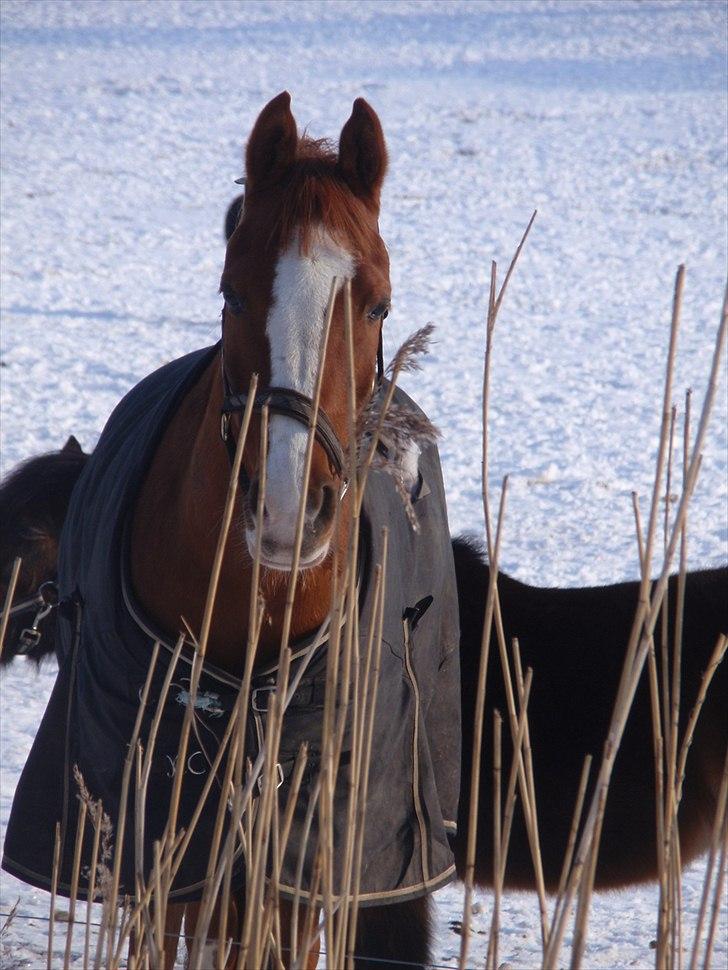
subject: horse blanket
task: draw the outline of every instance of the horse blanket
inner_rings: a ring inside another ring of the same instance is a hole
[[[62,537],[59,559],[59,588],[64,607],[59,618],[60,667],[56,683],[16,791],[1,866],[23,880],[47,890],[51,886],[56,822],[61,825],[61,858],[57,891],[69,894],[79,805],[76,766],[92,799],[100,800],[112,823],[112,844],[118,836],[122,774],[155,641],[161,644],[139,737],[144,747],[174,648],[174,637],[157,629],[136,601],[129,577],[129,525],[136,497],[156,446],[176,405],[215,358],[216,346],[174,360],[138,384],[116,407],[74,491]],[[382,526],[389,532],[384,620],[365,820],[360,897],[362,905],[404,900],[433,890],[455,876],[448,838],[457,817],[460,760],[458,607],[452,555],[438,455],[434,445],[420,455],[420,494],[414,506],[420,529],[413,531],[391,477],[380,470],[370,473],[362,515],[359,624],[360,649],[365,651],[374,607],[373,565],[381,561]],[[121,891],[134,895],[136,864],[148,876],[154,857],[154,842],[163,835],[175,773],[184,771],[177,827],[186,827],[200,796],[239,691],[239,679],[205,662],[195,704],[194,728],[184,765],[177,764],[178,741],[189,693],[192,650],[185,648],[174,671],[152,757],[141,839],[136,822],[133,771],[121,857]],[[291,681],[310,657],[285,716],[279,759],[281,809],[287,804],[293,765],[301,742],[309,742],[309,756],[280,873],[281,893],[292,895],[301,852],[304,896],[310,888],[317,834],[317,812],[306,838],[306,810],[318,775],[328,641],[309,651],[311,640],[294,644]],[[177,900],[197,899],[202,895],[225,763],[224,759],[174,883],[172,895]],[[277,671],[268,669],[254,675],[246,754],[254,761]],[[347,803],[347,762],[352,743],[348,724],[335,792],[334,846],[343,844]],[[87,894],[93,827],[85,826],[79,896]],[[243,882],[244,861],[239,855],[233,867],[233,886]],[[334,888],[341,886],[341,852],[335,857]],[[397,404],[417,407],[397,390]]]

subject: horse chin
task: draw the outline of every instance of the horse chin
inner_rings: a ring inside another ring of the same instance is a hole
[[[265,552],[265,548],[261,548],[259,561],[261,566],[269,570],[286,573],[290,573],[293,566],[293,549],[281,549],[273,554]],[[313,569],[321,565],[329,555],[331,542],[327,539],[323,544],[310,551],[301,551],[299,562],[299,570],[303,571]],[[256,552],[256,535],[254,531],[246,530],[246,540],[250,557],[255,560]]]

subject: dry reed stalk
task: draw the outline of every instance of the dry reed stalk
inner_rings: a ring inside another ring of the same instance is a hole
[[[124,763],[120,793],[119,816],[117,821],[115,850],[111,884],[105,906],[105,917],[102,921],[101,936],[104,932],[104,926],[108,935],[107,950],[107,964],[111,964],[114,951],[114,939],[117,922],[117,904],[121,869],[122,851],[124,842],[129,790],[134,757],[151,686],[152,679],[158,657],[160,645],[157,641],[154,646],[136,718]]]
[[[674,928],[677,933],[673,943],[673,953],[677,953],[677,967],[682,968],[683,939],[682,912],[682,868],[678,824],[679,799],[677,789],[678,734],[681,697],[681,674],[683,625],[687,567],[687,525],[681,532],[679,559],[679,568],[676,597],[673,651],[671,720],[669,730],[668,794],[671,801],[667,812],[672,834],[671,858],[672,880],[676,895]],[[685,408],[682,457],[682,480],[685,484],[689,464],[691,403],[692,391],[688,389],[685,396]]]
[[[554,910],[554,920],[558,911],[571,867],[578,829],[581,817],[592,760],[592,755],[587,753],[583,763],[572,820],[563,861]]]
[[[723,835],[720,859],[711,910],[711,918],[705,950],[703,966],[704,970],[709,970],[712,964],[712,956],[717,930],[721,898],[725,883],[726,869],[726,858],[728,851],[728,824],[724,811],[723,827]]]
[[[55,918],[55,911],[57,896],[57,889],[60,865],[61,845],[61,838],[60,823],[57,822],[55,828],[54,851],[53,865],[51,887],[50,910],[48,929],[47,964],[47,970],[51,970],[52,964],[53,938],[54,936]]]
[[[329,941],[328,950],[335,966],[344,966],[350,905],[350,891],[355,849],[355,823],[361,778],[361,721],[365,713],[363,709],[364,699],[360,697],[360,661],[357,598],[357,571],[359,531],[359,497],[364,491],[364,484],[357,476],[358,445],[356,432],[357,418],[351,287],[351,281],[347,279],[344,289],[344,318],[348,372],[348,472],[353,494],[350,506],[349,539],[347,555],[346,592],[347,613],[336,743],[334,762],[338,771],[347,723],[351,724],[352,745],[350,766],[347,775],[348,786],[347,815],[344,844],[337,849],[343,858],[338,896],[339,906],[333,941]]]
[[[268,757],[268,767],[264,774],[262,796],[273,783],[273,774],[276,762],[284,705],[275,703],[276,695],[281,698],[286,696],[290,657],[289,642],[293,608],[300,564],[300,556],[305,518],[307,489],[310,475],[316,427],[319,410],[326,352],[337,290],[337,281],[335,277],[332,281],[319,355],[319,361],[302,480],[302,488],[297,520],[291,568],[284,611],[276,688],[266,721],[266,735],[263,749]],[[256,906],[255,900],[261,891],[265,860],[262,847],[258,844],[253,872],[254,897],[246,899],[246,912],[241,953],[247,953],[252,926],[251,915]],[[255,823],[258,831],[264,832],[263,842],[267,853],[268,837],[264,834],[270,823],[271,795],[261,799]]]
[[[603,788],[600,794],[593,838],[590,845],[590,850],[588,859],[582,870],[577,902],[577,910],[570,966],[571,970],[579,970],[582,962],[587,936],[589,910],[594,884],[604,813],[606,806],[607,789]]]
[[[299,911],[302,892],[303,867],[305,860],[305,848],[308,843],[314,814],[318,812],[318,803],[321,787],[321,774],[319,774],[315,781],[313,790],[311,794],[304,818],[304,822],[294,883],[294,893],[291,905],[291,941],[292,953],[291,957],[293,966],[297,964],[298,946],[298,929]],[[316,860],[319,853],[315,853]]]
[[[728,751],[727,749],[723,770],[716,811],[704,879],[703,888],[689,964],[691,970],[696,970],[698,963],[698,956],[713,875],[716,858],[721,841],[721,833],[724,829],[728,820],[726,814],[728,806]],[[707,960],[703,962],[707,965]]]
[[[5,920],[0,928],[0,940],[11,926],[16,916],[21,899],[21,897],[18,897],[10,909]]]
[[[89,872],[89,884],[87,894],[87,905],[85,925],[83,966],[86,969],[89,965],[91,921],[91,915],[96,892],[96,874],[101,834],[102,812],[101,802],[91,804],[91,815],[94,828],[94,835]]]
[[[6,593],[2,613],[0,616],[0,657],[1,657],[5,642],[5,638],[8,624],[11,613],[11,605],[13,600],[22,562],[21,557],[16,557],[13,562],[9,583]]]
[[[683,296],[685,273],[685,268],[682,263],[678,268],[675,279],[668,351],[663,392],[662,417],[659,438],[658,449],[649,520],[647,529],[640,594],[641,600],[648,601],[652,559],[659,508],[659,493],[662,483],[666,454],[668,447],[668,435],[670,424],[672,387]],[[635,617],[635,628],[642,625]],[[637,643],[629,654],[636,652]]]
[[[626,660],[606,741],[595,793],[593,797],[576,856],[576,864],[568,883],[564,905],[547,947],[544,963],[547,967],[556,963],[566,925],[576,891],[577,874],[587,857],[594,837],[602,792],[606,795],[615,759],[638,682],[669,576],[671,561],[684,524],[688,503],[694,490],[700,465],[700,457],[717,388],[728,323],[728,290],[725,297],[702,411],[683,490],[679,502],[663,566],[648,608],[640,603],[628,643]],[[668,370],[673,357],[668,354]],[[651,514],[651,522],[656,521],[656,514]],[[666,385],[672,381],[666,376]],[[648,533],[648,542],[653,541]],[[650,558],[646,553],[645,562]]]
[[[662,842],[658,831],[658,855],[664,875],[666,900],[662,901],[663,888],[661,884],[657,939],[656,965],[663,965],[669,970],[681,965],[681,956],[678,946],[678,938],[681,934],[681,879],[679,863],[679,840],[674,782],[677,753],[677,734],[672,731],[673,715],[679,717],[679,695],[675,690],[675,679],[679,683],[680,648],[677,640],[672,646],[672,671],[670,665],[669,622],[669,590],[666,589],[661,612],[662,701],[663,707],[664,765],[664,781],[662,817],[663,821]],[[671,409],[666,472],[663,545],[666,546],[669,533],[674,438],[677,410],[674,404]],[[681,549],[687,530],[687,520],[681,534]]]
[[[671,686],[668,625],[669,619],[670,598],[667,590],[661,606],[661,626],[660,630],[662,707],[662,720],[669,744],[669,730],[671,705],[670,686]],[[674,404],[670,409],[669,428],[667,436],[667,452],[665,472],[665,483],[663,529],[663,552],[667,545],[669,533],[673,456],[674,452],[674,440],[677,408]],[[669,746],[666,749],[666,762],[670,760]]]
[[[253,373],[248,390],[248,396],[243,414],[230,476],[223,516],[212,568],[199,640],[196,645],[196,650],[191,672],[188,702],[183,723],[176,762],[180,769],[175,773],[167,824],[169,834],[172,839],[176,830],[182,782],[185,774],[183,767],[185,763],[191,727],[194,716],[194,707],[201,671],[202,661],[205,655],[225,548],[235,505],[240,471],[257,389],[258,377]]]
[[[705,671],[702,676],[697,698],[689,717],[680,750],[676,780],[677,788],[676,803],[678,807],[681,800],[688,752],[692,742],[697,721],[712,679],[728,648],[728,636],[720,634]]]
[[[316,925],[318,917],[318,908],[314,901],[318,898],[321,879],[321,865],[314,867],[313,875],[309,897],[309,901],[306,913],[306,920],[303,939],[303,943],[300,949],[300,954],[299,959],[305,960],[307,955],[315,941],[320,935],[320,932]],[[296,970],[303,965],[299,962],[296,967]]]
[[[494,709],[493,714],[493,872],[494,894],[491,927],[486,958],[486,970],[496,970],[498,963],[498,945],[502,884],[500,877],[502,869],[501,852],[502,829],[501,820],[501,765],[502,743],[501,737],[502,717],[498,711]]]
[[[83,842],[87,810],[87,802],[83,799],[80,804],[77,826],[70,890],[68,919],[64,960],[64,970],[68,970],[70,962],[77,899]]]
[[[522,760],[519,752],[519,760],[523,761],[525,782],[522,797],[536,880],[542,939],[543,946],[545,946],[549,928],[544,876],[540,847],[536,793],[529,725],[526,717],[524,727],[524,735],[522,745]],[[524,683],[518,638],[513,638],[512,643],[514,666],[519,694],[523,692]],[[499,600],[496,600],[496,626],[499,643],[505,646]],[[509,694],[513,695],[512,688],[509,684]]]
[[[490,385],[490,371],[492,355],[492,338],[499,310],[511,276],[536,216],[535,210],[513,256],[500,291],[496,297],[496,281],[497,269],[495,261],[491,261],[491,268],[484,362],[482,420],[483,433],[482,446],[482,495],[490,572],[490,576],[482,641],[476,705],[468,836],[461,944],[459,960],[459,969],[464,970],[469,940],[470,912],[474,871],[474,857],[477,833],[477,807],[485,691],[491,629],[494,606],[497,601],[497,552],[498,538],[494,540],[490,508],[488,478],[488,440]],[[498,521],[499,533],[507,480],[505,478],[501,495],[501,510]]]
[[[263,910],[263,900],[265,888],[265,870],[267,862],[272,814],[272,801],[275,795],[274,773],[276,763],[274,754],[268,751],[268,743],[275,743],[275,735],[279,722],[278,712],[282,705],[282,698],[277,691],[272,691],[267,709],[266,728],[263,749],[267,754],[264,763],[256,816],[253,828],[252,857],[246,866],[246,907],[241,946],[243,953],[249,954],[252,967],[260,965],[261,949],[264,943],[258,931],[259,924],[253,924],[254,914],[259,918]],[[284,654],[281,665],[285,668],[289,664],[288,654]],[[231,825],[227,842],[231,844],[233,829]],[[208,931],[203,927],[204,935]]]
[[[489,553],[490,572],[481,645],[481,650],[474,719],[474,729],[466,861],[461,944],[459,959],[459,970],[464,970],[466,965],[470,928],[470,915],[474,875],[479,793],[479,786],[486,685],[491,631],[496,593],[497,576],[501,537],[504,520],[508,481],[507,475],[503,480],[494,547]]]
[[[663,696],[663,707],[660,706],[660,693],[654,639],[651,639],[647,656],[652,730],[655,785],[655,814],[657,854],[656,858],[659,890],[657,945],[657,965],[662,966],[664,962],[664,945],[669,918],[667,910],[668,898],[669,858],[665,851],[665,835],[666,831],[665,814],[666,799],[665,790],[665,758],[666,754],[662,726],[662,720],[669,703],[669,698]],[[632,491],[641,580],[645,580],[646,554],[639,505],[636,493]],[[667,662],[667,638],[664,622],[667,615],[664,601],[661,613],[663,620],[662,652],[663,664],[663,689],[666,685],[665,668]]]
[[[383,592],[386,582],[386,575],[388,540],[388,533],[385,527],[382,542],[383,549],[382,562],[375,567],[375,597],[373,607],[373,615],[376,619],[376,633],[368,653],[368,662],[374,652],[370,675],[368,670],[364,680],[369,683],[370,697],[368,703],[368,715],[363,742],[363,756],[364,774],[356,826],[357,836],[356,857],[352,881],[352,916],[349,926],[349,939],[346,963],[348,970],[353,970],[354,949],[356,940],[359,892],[363,852],[364,824],[368,787],[368,767],[371,761],[371,755],[377,688],[379,677],[384,614],[384,599]]]
[[[320,348],[318,352],[319,357],[318,368],[313,398],[307,445],[302,478],[302,482],[291,569],[290,571],[281,640],[281,656],[288,647],[294,600],[298,578],[303,529],[305,520],[307,491],[310,478],[315,435],[319,412],[328,343],[337,292],[338,279],[333,277],[331,284]]]
[[[211,892],[213,877],[217,863],[230,790],[232,786],[232,777],[235,765],[238,747],[240,742],[239,736],[236,732],[229,741],[230,734],[227,735],[225,748],[227,757],[223,779],[221,784],[215,821],[210,846],[208,864],[195,937],[201,939],[201,943],[206,944],[209,925],[217,902],[216,895]],[[209,777],[217,778],[222,758],[223,744],[220,744],[213,764],[210,765]],[[224,893],[220,906],[221,922],[226,918],[229,893],[226,899]],[[197,806],[203,806],[206,799],[200,798]],[[225,867],[225,872],[229,872],[229,867]],[[228,723],[232,721],[232,715]]]
[[[532,683],[533,671],[529,668],[519,697],[520,709],[516,738],[513,747],[513,754],[506,792],[505,808],[500,853],[501,864],[496,876],[498,883],[502,887],[504,882],[507,862],[507,855],[515,809],[519,759],[522,751],[527,725],[527,711]]]

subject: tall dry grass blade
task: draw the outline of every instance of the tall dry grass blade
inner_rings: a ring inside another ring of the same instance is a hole
[[[147,704],[153,676],[159,653],[160,645],[157,641],[154,646],[134,725],[123,768],[120,792],[119,816],[117,821],[115,851],[112,873],[112,879],[107,902],[107,963],[111,964],[115,946],[115,929],[117,921],[117,905],[128,804],[129,788],[136,749]]]
[[[79,810],[70,888],[69,901],[68,924],[64,957],[64,970],[68,970],[70,964],[73,934],[75,922],[75,916],[78,891],[82,851],[87,811],[87,803],[81,799],[79,806]]]
[[[719,665],[724,659],[728,645],[728,636],[721,634],[718,638],[701,680],[696,700],[689,717],[680,749],[676,779],[677,790],[676,801],[678,807],[681,800],[688,753],[691,746],[698,719],[713,677]]]
[[[703,965],[703,970],[709,970],[712,965],[712,954],[717,933],[719,915],[721,910],[721,899],[726,880],[726,859],[728,851],[728,822],[724,812],[722,845],[711,911],[711,917],[706,944]]]
[[[364,747],[362,759],[363,781],[356,826],[357,838],[355,869],[353,874],[352,901],[353,914],[350,922],[347,961],[347,970],[353,970],[358,916],[358,905],[363,853],[365,811],[367,802],[368,782],[376,707],[377,690],[379,679],[384,617],[384,597],[383,593],[386,583],[388,544],[388,531],[384,527],[382,537],[382,562],[375,567],[375,586],[372,616],[376,618],[376,629],[367,650],[367,664],[371,659],[371,670],[367,670],[364,681],[369,683],[369,697],[367,707],[367,719],[363,743]]]
[[[728,751],[727,749],[724,763],[716,810],[706,868],[700,905],[695,930],[689,965],[692,970],[696,970],[698,963],[698,956],[709,899],[716,859],[722,840],[721,836],[726,837],[724,831],[727,819],[726,815],[728,807]]]
[[[11,609],[22,561],[20,557],[16,557],[13,562],[10,578],[3,606],[3,610],[0,616],[0,657],[1,657],[5,642],[6,633],[11,613]]]
[[[581,819],[586,791],[592,760],[592,755],[587,753],[583,763],[572,820],[566,846],[554,908],[554,913],[549,933],[550,937],[561,909],[564,894],[568,877],[572,867],[574,850],[579,826]]]
[[[728,288],[725,295],[704,402],[684,488],[680,499],[662,569],[646,615],[644,605],[639,606],[628,644],[625,666],[618,691],[595,790],[576,856],[576,864],[568,883],[564,905],[546,951],[544,963],[548,966],[557,962],[559,950],[576,891],[578,875],[589,853],[595,832],[600,799],[608,787],[616,755],[649,646],[649,642],[668,580],[672,559],[685,519],[688,503],[694,490],[700,465],[700,457],[717,389],[728,324]]]
[[[502,886],[501,873],[502,869],[501,852],[502,831],[501,806],[501,792],[502,718],[498,710],[493,710],[493,867],[494,895],[490,934],[486,959],[486,970],[496,970],[498,963],[498,948]]]
[[[489,423],[490,379],[494,330],[501,301],[505,293],[505,288],[535,217],[534,212],[512,261],[500,294],[496,298],[496,283],[497,269],[495,261],[491,263],[491,273],[487,322],[483,386],[483,408],[482,477],[484,516],[489,559],[492,570],[493,536],[488,486],[489,476],[488,433]],[[519,752],[519,783],[530,848],[533,860],[542,930],[542,938],[544,942],[548,929],[548,922],[545,887],[538,834],[537,815],[529,793],[529,782],[523,758]],[[499,598],[496,589],[495,602],[495,620],[498,646],[506,689],[507,710],[512,738],[514,745],[517,732],[517,716],[508,668],[507,651]]]
[[[291,568],[289,578],[281,640],[281,655],[288,647],[294,600],[298,579],[303,529],[305,520],[307,491],[310,478],[316,427],[318,419],[328,343],[339,281],[334,277],[331,284],[320,348],[318,352],[318,368],[312,404],[309,432],[303,470],[301,499],[299,506]]]
[[[495,321],[506,292],[508,284],[524,245],[537,215],[537,210],[534,210],[532,215],[513,256],[502,285],[493,308],[493,320]]]
[[[101,803],[97,802],[90,806],[92,822],[94,826],[94,834],[88,880],[87,903],[84,938],[84,945],[83,968],[89,967],[90,946],[91,938],[91,922],[93,905],[96,894],[96,881],[101,833],[102,812]]]
[[[593,838],[590,845],[590,852],[588,860],[582,871],[580,886],[577,901],[577,910],[570,966],[571,970],[577,970],[581,967],[586,944],[591,897],[593,892],[600,840],[607,795],[607,789],[603,788],[600,794]]]
[[[685,277],[685,267],[681,264],[678,268],[675,279],[667,361],[665,371],[665,379],[663,393],[662,416],[649,521],[647,529],[641,590],[641,596],[647,600],[659,507],[659,494],[663,478],[668,442],[670,424],[673,376],[677,349],[677,340],[680,323]]]
[[[47,970],[52,970],[53,943],[55,924],[55,913],[60,865],[61,847],[61,838],[60,823],[57,822],[55,828],[54,851],[52,875],[50,905],[50,913],[48,927],[47,964]]]
[[[248,396],[243,414],[230,476],[224,511],[211,572],[199,640],[196,645],[196,652],[190,676],[189,696],[178,747],[177,763],[182,766],[185,762],[194,713],[194,705],[201,672],[202,662],[205,656],[225,548],[235,506],[241,465],[257,391],[258,376],[253,374],[248,389]],[[167,824],[170,842],[175,836],[184,771],[175,772]]]
[[[520,709],[516,737],[513,746],[513,752],[506,793],[505,807],[500,854],[501,864],[496,877],[501,887],[503,886],[507,864],[507,856],[515,811],[516,799],[516,784],[518,779],[519,767],[522,763],[522,751],[527,729],[527,714],[533,675],[533,670],[528,668],[523,688],[519,695]]]
[[[549,929],[546,894],[540,846],[536,792],[528,718],[524,723],[524,732],[522,744],[522,760],[524,768],[523,772],[525,783],[522,800],[536,879],[542,939],[542,945],[545,947]],[[512,642],[514,665],[519,696],[524,693],[524,680],[520,656],[519,640],[515,637]],[[496,603],[497,613],[496,625],[500,642],[502,625],[499,614],[499,603]],[[510,694],[514,694],[511,687]]]
[[[474,721],[472,764],[467,846],[466,852],[465,882],[461,943],[459,959],[459,970],[464,970],[466,965],[469,941],[470,915],[475,864],[479,794],[479,787],[486,683],[491,631],[496,593],[498,563],[508,487],[508,476],[503,479],[494,548],[489,556],[490,571],[483,629]]]
[[[11,907],[0,929],[0,940],[4,936],[11,926],[16,916],[21,899],[19,896]]]

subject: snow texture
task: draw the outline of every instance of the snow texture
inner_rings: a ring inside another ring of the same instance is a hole
[[[640,493],[644,514],[654,467],[674,275],[679,262],[688,269],[675,389],[681,416],[685,388],[694,388],[694,427],[706,387],[726,270],[726,5],[719,2],[554,2],[547,0],[336,2],[2,2],[2,184],[2,469],[62,443],[73,432],[90,451],[114,403],[139,379],[166,360],[217,339],[223,216],[242,171],[242,147],[259,110],[278,91],[289,89],[300,128],[336,138],[356,96],[366,96],[381,116],[391,159],[380,225],[391,254],[394,310],[386,324],[386,356],[428,319],[437,323],[436,343],[423,371],[402,381],[444,433],[441,448],[452,530],[483,533],[480,478],[482,361],[490,261],[495,258],[501,278],[534,207],[539,214],[506,297],[495,335],[489,482],[496,497],[504,474],[512,476],[501,566],[525,581],[576,586],[636,577],[638,569],[630,491]],[[642,967],[654,964],[656,889],[649,887],[595,896],[585,966]],[[726,382],[724,369],[690,524],[690,567],[718,565],[728,558]],[[39,674],[20,661],[2,674],[1,825],[6,823],[15,784],[54,678],[51,665]],[[20,898],[18,917],[0,942],[3,967],[44,966],[48,897],[2,874],[0,913]],[[501,957],[515,968],[536,966],[540,955],[536,897],[511,893],[503,906]],[[448,925],[461,917],[461,889],[455,885],[438,894],[436,964],[454,965],[459,941]],[[483,961],[491,899],[479,892],[471,964]],[[686,924],[698,905],[703,866],[686,875]],[[725,912],[713,965],[728,960]],[[79,966],[83,934],[76,932],[73,965]]]

